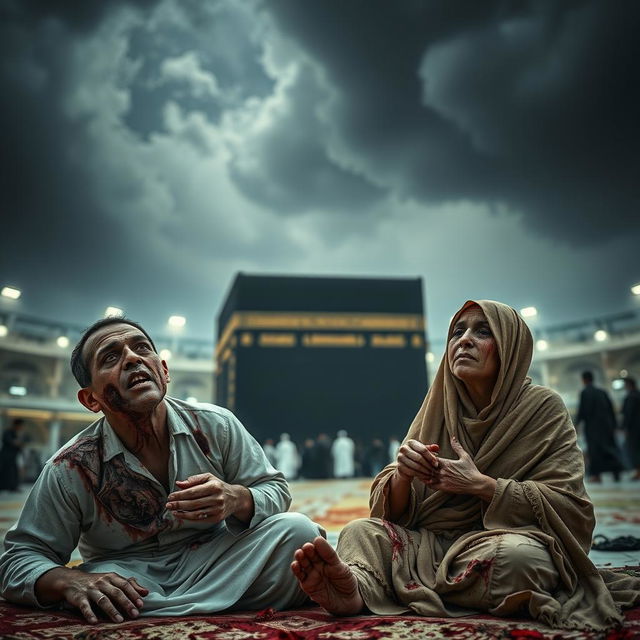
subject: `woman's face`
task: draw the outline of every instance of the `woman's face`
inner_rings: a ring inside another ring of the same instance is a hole
[[[491,392],[495,383],[499,369],[499,360],[496,341],[489,327],[486,317],[479,306],[474,305],[463,312],[454,325],[447,349],[448,358],[451,370],[454,376],[462,381],[465,385]]]

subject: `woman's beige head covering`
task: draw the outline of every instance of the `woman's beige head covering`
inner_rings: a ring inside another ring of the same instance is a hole
[[[488,429],[501,421],[520,396],[524,385],[531,381],[526,377],[532,358],[533,339],[527,325],[513,308],[499,302],[486,300],[470,301],[466,302],[452,318],[447,335],[447,346],[450,340],[453,328],[463,312],[474,306],[479,306],[486,317],[497,344],[500,365],[490,404],[478,413],[467,392],[464,383],[453,375],[445,346],[445,353],[430,389],[412,425],[408,436],[426,443],[435,442],[434,435],[440,430],[438,425],[444,425],[449,436],[455,435],[470,453],[478,448]]]

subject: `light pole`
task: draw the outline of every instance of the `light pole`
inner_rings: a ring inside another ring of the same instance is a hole
[[[115,317],[124,317],[124,312],[121,308],[113,306],[107,306],[104,313],[104,318]]]
[[[178,335],[182,333],[186,324],[186,318],[183,316],[177,315],[173,315],[169,317],[167,324],[172,337],[171,350],[174,355],[178,352]]]
[[[12,328],[14,321],[14,315],[17,310],[16,306],[19,308],[20,303],[18,301],[22,295],[22,291],[16,287],[5,285],[0,291],[0,296],[1,308],[7,312],[4,318],[4,322],[2,325],[5,329],[4,335],[7,335]]]
[[[12,300],[16,300],[20,298],[22,291],[14,287],[8,286],[4,286],[0,292],[0,295],[5,298]]]

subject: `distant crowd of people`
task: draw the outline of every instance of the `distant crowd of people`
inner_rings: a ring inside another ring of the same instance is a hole
[[[315,438],[306,438],[299,449],[288,433],[282,433],[277,444],[270,438],[264,441],[262,446],[267,457],[274,467],[282,472],[287,479],[318,479],[364,477],[374,477],[388,464],[396,458],[400,443],[396,436],[391,436],[386,443],[382,438],[374,438],[367,444],[351,438],[346,430],[340,429],[333,441],[327,433],[321,433]]]

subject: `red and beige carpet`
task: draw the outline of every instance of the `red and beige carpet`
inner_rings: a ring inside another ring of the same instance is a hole
[[[430,639],[493,640],[558,640],[562,639],[581,640],[631,640],[640,637],[640,608],[630,611],[623,626],[604,633],[581,631],[561,632],[528,620],[502,619],[484,615],[454,619],[448,618],[428,618],[409,616],[361,616],[346,618],[335,618],[323,612],[318,607],[281,612],[268,611],[207,616],[140,619],[119,624],[107,623],[88,626],[77,616],[69,613],[53,612],[40,613],[32,610],[0,603],[0,637],[4,640],[219,640],[362,640],[383,638],[393,640]]]

